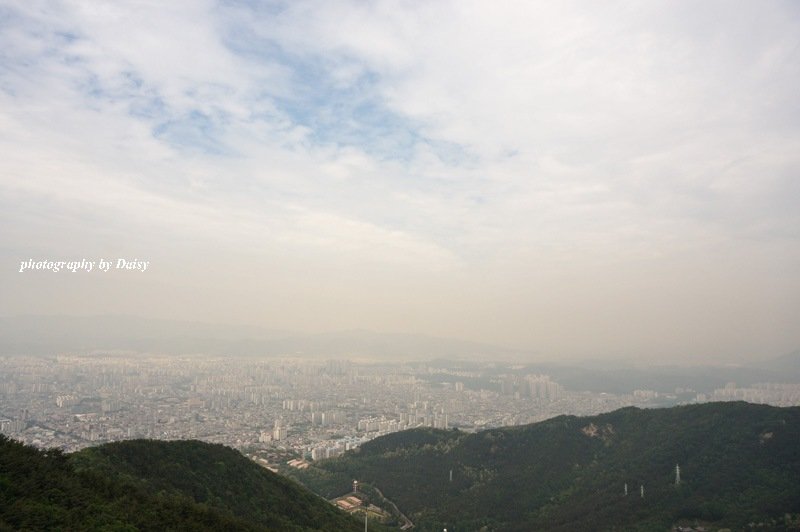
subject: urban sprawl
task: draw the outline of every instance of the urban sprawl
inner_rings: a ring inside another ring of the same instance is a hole
[[[785,406],[800,404],[800,384],[761,384],[745,389],[732,384],[705,394],[682,388],[668,395],[650,390],[633,390],[628,395],[569,390],[545,374],[521,373],[518,367],[487,364],[481,369],[465,369],[443,363],[383,364],[330,360],[176,357],[122,354],[96,354],[82,356],[66,355],[44,358],[19,356],[0,358],[0,432],[31,445],[72,451],[105,442],[137,438],[168,440],[196,439],[235,447],[267,467],[288,463],[303,468],[309,461],[333,457],[381,435],[418,426],[469,431],[536,422],[562,414],[592,415],[627,406],[647,407],[706,401],[741,400]]]

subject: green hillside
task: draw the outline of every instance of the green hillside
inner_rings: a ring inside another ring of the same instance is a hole
[[[360,523],[291,481],[265,470],[230,448],[193,441],[163,442],[137,440],[110,444],[84,450],[69,456],[57,451],[42,451],[26,446],[0,435],[0,530],[210,530],[255,530],[298,531],[361,530]]]
[[[319,466],[297,474],[302,482],[328,497],[344,493],[353,478],[378,488],[417,524],[417,530],[554,530],[667,530],[676,523],[745,529],[749,523],[763,523],[767,530],[796,529],[800,502],[800,408],[781,408],[741,403],[718,403],[653,410],[629,408],[593,417],[562,416],[534,425],[490,430],[474,434],[426,429],[402,432],[379,438],[338,459],[320,462]],[[675,486],[675,464],[680,464],[681,485]]]

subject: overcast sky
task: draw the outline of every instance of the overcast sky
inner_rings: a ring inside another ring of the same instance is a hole
[[[800,347],[800,7],[793,1],[537,2],[404,1],[170,2],[50,2],[1,0],[0,10],[0,314],[120,314],[258,325],[311,332],[358,328],[470,339],[533,350],[543,357],[636,357],[665,360],[739,360],[777,355]],[[123,258],[151,261],[147,272],[18,272],[20,260]]]

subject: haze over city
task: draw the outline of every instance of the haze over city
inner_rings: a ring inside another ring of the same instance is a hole
[[[459,339],[521,350],[541,359],[639,359],[647,361],[742,362],[774,357],[800,348],[800,107],[800,7],[794,2],[612,2],[606,3],[454,2],[11,2],[0,2],[0,315],[130,316],[313,333],[355,329]],[[23,261],[114,261],[121,258],[148,268],[81,271],[20,270]]]

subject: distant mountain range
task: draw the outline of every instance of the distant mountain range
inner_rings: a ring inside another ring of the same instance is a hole
[[[417,530],[470,530],[523,531],[668,530],[675,525],[747,529],[751,522],[766,530],[798,529],[800,519],[800,409],[738,403],[717,403],[650,410],[628,408],[592,417],[561,416],[538,424],[468,433],[427,429],[399,432],[379,438],[340,458],[319,462],[316,466],[295,474],[302,482],[327,498],[346,492],[352,479],[358,479],[366,489],[377,488],[417,525]],[[680,466],[680,482],[676,485],[676,466]]]
[[[164,354],[198,354],[244,356],[281,356],[342,357],[399,360],[423,360],[442,357],[459,359],[501,357],[508,359],[521,358],[525,353],[511,349],[480,343],[419,335],[382,333],[359,330],[312,334],[305,334],[247,326],[235,326],[153,319],[125,316],[72,317],[67,316],[17,316],[13,317],[0,317],[0,355],[24,354],[33,355],[51,355],[68,352],[84,353],[101,350],[131,351]]]
[[[680,388],[693,390],[697,392],[708,393],[731,382],[740,387],[746,387],[757,383],[772,382],[783,383],[800,381],[800,354],[767,361],[737,366],[729,365],[681,366],[676,364],[641,366],[616,364],[606,368],[599,364],[590,365],[545,363],[529,364],[518,371],[530,373],[545,373],[570,390],[615,393],[630,393],[636,389],[647,389],[665,393],[671,393]],[[783,360],[782,365],[774,362],[778,360]]]
[[[248,531],[348,531],[357,532],[363,529],[363,524],[290,480],[266,470],[231,448],[194,441],[159,442],[138,440],[108,444],[67,455],[54,451],[41,451],[10,440],[0,434],[0,530],[98,530],[131,531],[135,530]],[[370,530],[384,530],[374,523]]]
[[[800,349],[768,361],[763,365],[768,369],[779,372],[785,376],[790,376],[796,378],[800,376]]]
[[[444,368],[461,367],[465,370],[489,375],[511,372],[508,362],[516,362],[513,371],[519,373],[546,373],[569,390],[614,393],[629,393],[636,389],[650,389],[662,392],[674,392],[677,387],[708,393],[731,382],[744,387],[760,382],[790,382],[800,380],[800,350],[771,360],[736,366],[690,366],[668,365],[635,366],[629,363],[599,360],[583,362],[529,362],[535,359],[534,353],[488,344],[420,335],[381,333],[360,330],[309,334],[247,326],[236,326],[119,316],[73,317],[62,316],[18,316],[0,318],[0,355],[21,355],[50,356],[66,353],[114,352],[183,355],[241,356],[363,359],[378,362],[426,361]],[[486,378],[470,382],[469,378],[459,377],[468,387],[494,387]],[[429,377],[446,380],[447,376],[433,375]],[[490,362],[497,362],[495,369],[486,366]]]

